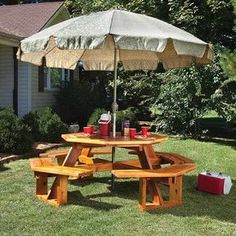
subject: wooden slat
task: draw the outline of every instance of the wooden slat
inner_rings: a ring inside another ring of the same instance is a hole
[[[32,167],[32,170],[36,172],[46,173],[60,175],[69,176],[77,178],[81,176],[86,175],[92,173],[92,171],[88,169],[84,168],[71,167],[63,166],[41,166],[37,167]]]
[[[118,178],[149,178],[168,177],[174,177],[182,175],[188,172],[192,171],[196,169],[196,166],[194,165],[173,165],[168,167],[152,170],[148,169],[138,170],[114,170],[113,169],[112,174]]]
[[[47,158],[43,159],[39,158],[31,158],[33,159],[29,159],[30,164],[31,168],[42,166],[53,166],[55,165],[52,160],[53,159]]]
[[[118,161],[113,164],[113,169],[135,169],[133,168],[137,169],[142,168],[139,160],[135,159],[137,160],[130,160],[122,161]]]
[[[66,157],[66,156],[68,152],[68,150],[66,151],[62,151],[45,153],[41,153],[39,156],[43,158],[47,157],[50,158],[62,158]]]
[[[168,162],[175,164],[188,164],[193,163],[195,162],[191,159],[181,155],[177,153],[160,152],[156,152],[156,155],[160,157],[162,159]]]
[[[112,154],[112,150],[108,149],[92,149],[91,152],[91,154],[95,155],[99,155],[102,154],[100,155],[107,154]]]

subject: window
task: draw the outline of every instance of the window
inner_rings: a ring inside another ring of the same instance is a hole
[[[70,81],[70,70],[55,68],[50,68],[44,67],[44,89],[47,90],[56,90],[62,86],[67,82]]]

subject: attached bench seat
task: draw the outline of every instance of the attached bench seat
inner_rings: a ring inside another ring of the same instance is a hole
[[[177,153],[160,152],[156,152],[156,155],[162,159],[162,164],[168,164],[166,163],[175,164],[194,164],[194,161],[191,159]]]
[[[186,173],[190,172],[196,169],[196,166],[192,164],[187,164],[183,165],[173,165],[166,167],[158,169],[153,170],[147,169],[148,170],[143,169],[125,170],[112,170],[113,175],[119,178],[139,178],[140,182],[139,183],[139,206],[141,210],[146,210],[165,207],[171,207],[182,204],[182,176]],[[169,200],[164,201],[160,190],[159,185],[163,178],[167,178],[169,189]],[[147,204],[147,196],[149,192],[152,198],[152,202]]]
[[[167,152],[155,152],[155,153],[161,160],[161,164],[194,164],[194,161],[191,159],[177,153]],[[130,151],[129,154],[137,155],[137,152],[135,151]]]
[[[67,194],[68,179],[69,177],[75,179],[85,176],[90,175],[93,171],[87,167],[82,168],[62,166],[55,165],[51,159],[43,158],[35,158],[30,160],[30,164],[31,168],[35,175],[36,179],[36,196],[40,199],[46,201],[50,204],[57,206],[67,203],[67,198],[68,192]],[[51,187],[50,191],[48,191],[48,177],[52,177],[56,177]]]
[[[89,163],[90,165],[92,161],[93,159],[91,158],[95,155],[99,155],[112,154],[112,150],[111,149],[107,149],[95,148],[97,149],[93,149],[87,152],[87,150],[85,150],[86,155],[85,155],[82,153],[78,158],[79,162],[86,164],[89,164],[86,162],[91,162]],[[56,158],[59,165],[62,165],[63,162],[68,153],[69,150],[65,150],[67,151],[58,151],[54,152],[42,153],[39,155],[41,158]],[[82,160],[87,160],[85,161]],[[87,158],[84,158],[85,157]]]

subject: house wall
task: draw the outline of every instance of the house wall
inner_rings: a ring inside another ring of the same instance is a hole
[[[1,45],[0,46],[0,107],[13,107],[13,98],[14,78],[14,69],[13,52],[13,48],[9,46]]]
[[[18,61],[18,115],[19,117],[23,117],[26,114],[31,111],[31,65],[28,63]]]

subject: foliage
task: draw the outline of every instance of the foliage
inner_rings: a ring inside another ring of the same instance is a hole
[[[134,109],[136,108],[131,108],[131,107],[125,110],[123,110],[117,111],[116,123],[117,131],[121,131],[122,122],[125,120],[129,120],[130,122],[130,127],[137,128],[138,126],[137,114],[137,110]]]
[[[61,139],[61,135],[62,133],[66,133],[68,131],[68,127],[62,122],[60,118],[57,114],[53,113],[52,109],[48,107],[47,107],[43,109],[44,110],[31,112],[23,117],[23,122],[29,126],[31,130],[34,140],[37,141],[57,142]]]
[[[153,99],[151,109],[153,115],[156,119],[156,121],[163,130],[170,133],[193,134],[197,133],[196,120],[199,118],[205,113],[205,111],[212,108],[211,98],[215,91],[226,79],[223,72],[220,67],[218,61],[218,57],[216,57],[216,61],[211,65],[200,67],[194,66],[188,69],[177,70],[173,70],[159,76],[162,80],[161,91],[159,96]]]
[[[24,153],[31,150],[32,146],[32,138],[30,132],[30,128],[22,123],[18,117],[17,117],[12,109],[1,109],[0,112],[0,152],[18,153],[16,154]]]
[[[232,4],[230,0],[206,0],[202,1],[190,0],[185,1],[173,0],[168,0],[169,10],[169,19],[171,23],[201,38],[206,41],[209,41],[213,43],[219,43],[225,46],[233,48],[235,47],[235,42],[234,37],[236,36],[233,30],[233,20],[234,22],[233,8]]]
[[[137,111],[136,112],[137,118],[140,120],[150,120],[150,112],[149,108],[153,98],[155,98],[159,95],[161,82],[158,78],[154,72],[126,72],[120,67],[118,75],[118,87],[119,109],[122,110],[126,109],[130,107],[136,107]]]
[[[30,126],[32,136],[34,141],[40,141],[41,137],[39,130],[39,116],[37,111],[33,111],[31,112],[30,112],[24,116],[22,120],[24,124],[28,126],[29,128]]]
[[[107,111],[103,108],[96,108],[92,114],[91,115],[88,121],[88,125],[96,125],[94,126],[98,127],[98,121],[100,117],[103,113],[107,113]]]
[[[236,80],[228,80],[217,90],[213,96],[214,102],[217,110],[219,114],[229,122],[235,123],[233,124],[236,125]]]
[[[86,125],[90,116],[96,107],[105,107],[106,103],[106,91],[105,91],[102,79],[94,77],[91,79],[87,77],[79,81],[74,81],[70,83],[66,86],[62,88],[56,97],[56,105],[55,109],[64,122],[68,124],[73,123],[78,123],[82,127]]]
[[[61,135],[62,133],[66,133],[68,130],[68,126],[63,123],[58,115],[52,112],[52,109],[51,109],[47,107],[46,108],[38,112],[38,118],[39,116],[38,124],[40,136],[43,141],[54,142],[58,141],[61,139]]]
[[[224,71],[231,80],[236,80],[236,50],[230,51],[232,50],[227,49],[223,49],[221,53],[220,61],[221,67],[222,67]]]

